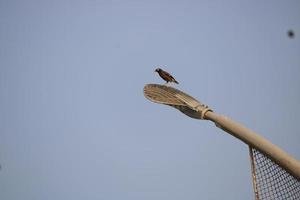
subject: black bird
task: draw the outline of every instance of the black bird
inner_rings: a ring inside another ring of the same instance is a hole
[[[294,38],[295,36],[295,34],[293,30],[289,30],[287,33],[289,38]]]
[[[154,71],[157,72],[158,72],[159,76],[163,79],[168,83],[169,82],[173,82],[177,84],[179,84],[172,75],[171,75],[167,72],[159,68],[158,68]]]

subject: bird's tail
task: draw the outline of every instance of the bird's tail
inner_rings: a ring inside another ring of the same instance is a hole
[[[175,79],[174,78],[174,83],[179,84]]]

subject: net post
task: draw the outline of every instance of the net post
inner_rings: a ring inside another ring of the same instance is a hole
[[[251,166],[252,180],[255,197],[255,200],[259,200],[259,196],[256,177],[256,173],[254,172],[256,172],[254,160],[253,156],[253,152],[251,146],[247,146],[249,147],[249,151]]]

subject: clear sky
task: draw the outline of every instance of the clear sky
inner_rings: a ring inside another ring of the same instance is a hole
[[[300,119],[298,115],[300,111],[300,1],[151,1],[66,1],[0,0],[0,200],[80,200],[84,199],[91,200],[177,200],[220,199],[237,200],[254,198],[251,179],[248,149],[246,145],[216,127],[211,122],[190,119],[173,108],[149,102],[143,95],[143,86],[148,83],[165,83],[153,72],[158,66],[170,72],[180,83],[177,87],[210,106],[214,111],[228,116],[257,132],[300,160]],[[290,29],[295,30],[295,39],[289,39],[286,32]]]

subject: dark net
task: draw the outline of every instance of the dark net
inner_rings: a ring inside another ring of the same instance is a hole
[[[253,183],[255,194],[256,199],[261,200],[285,200],[283,199],[292,200],[300,200],[300,182],[286,171],[263,154],[257,150],[253,148],[249,147],[250,149],[250,154],[252,169]]]

